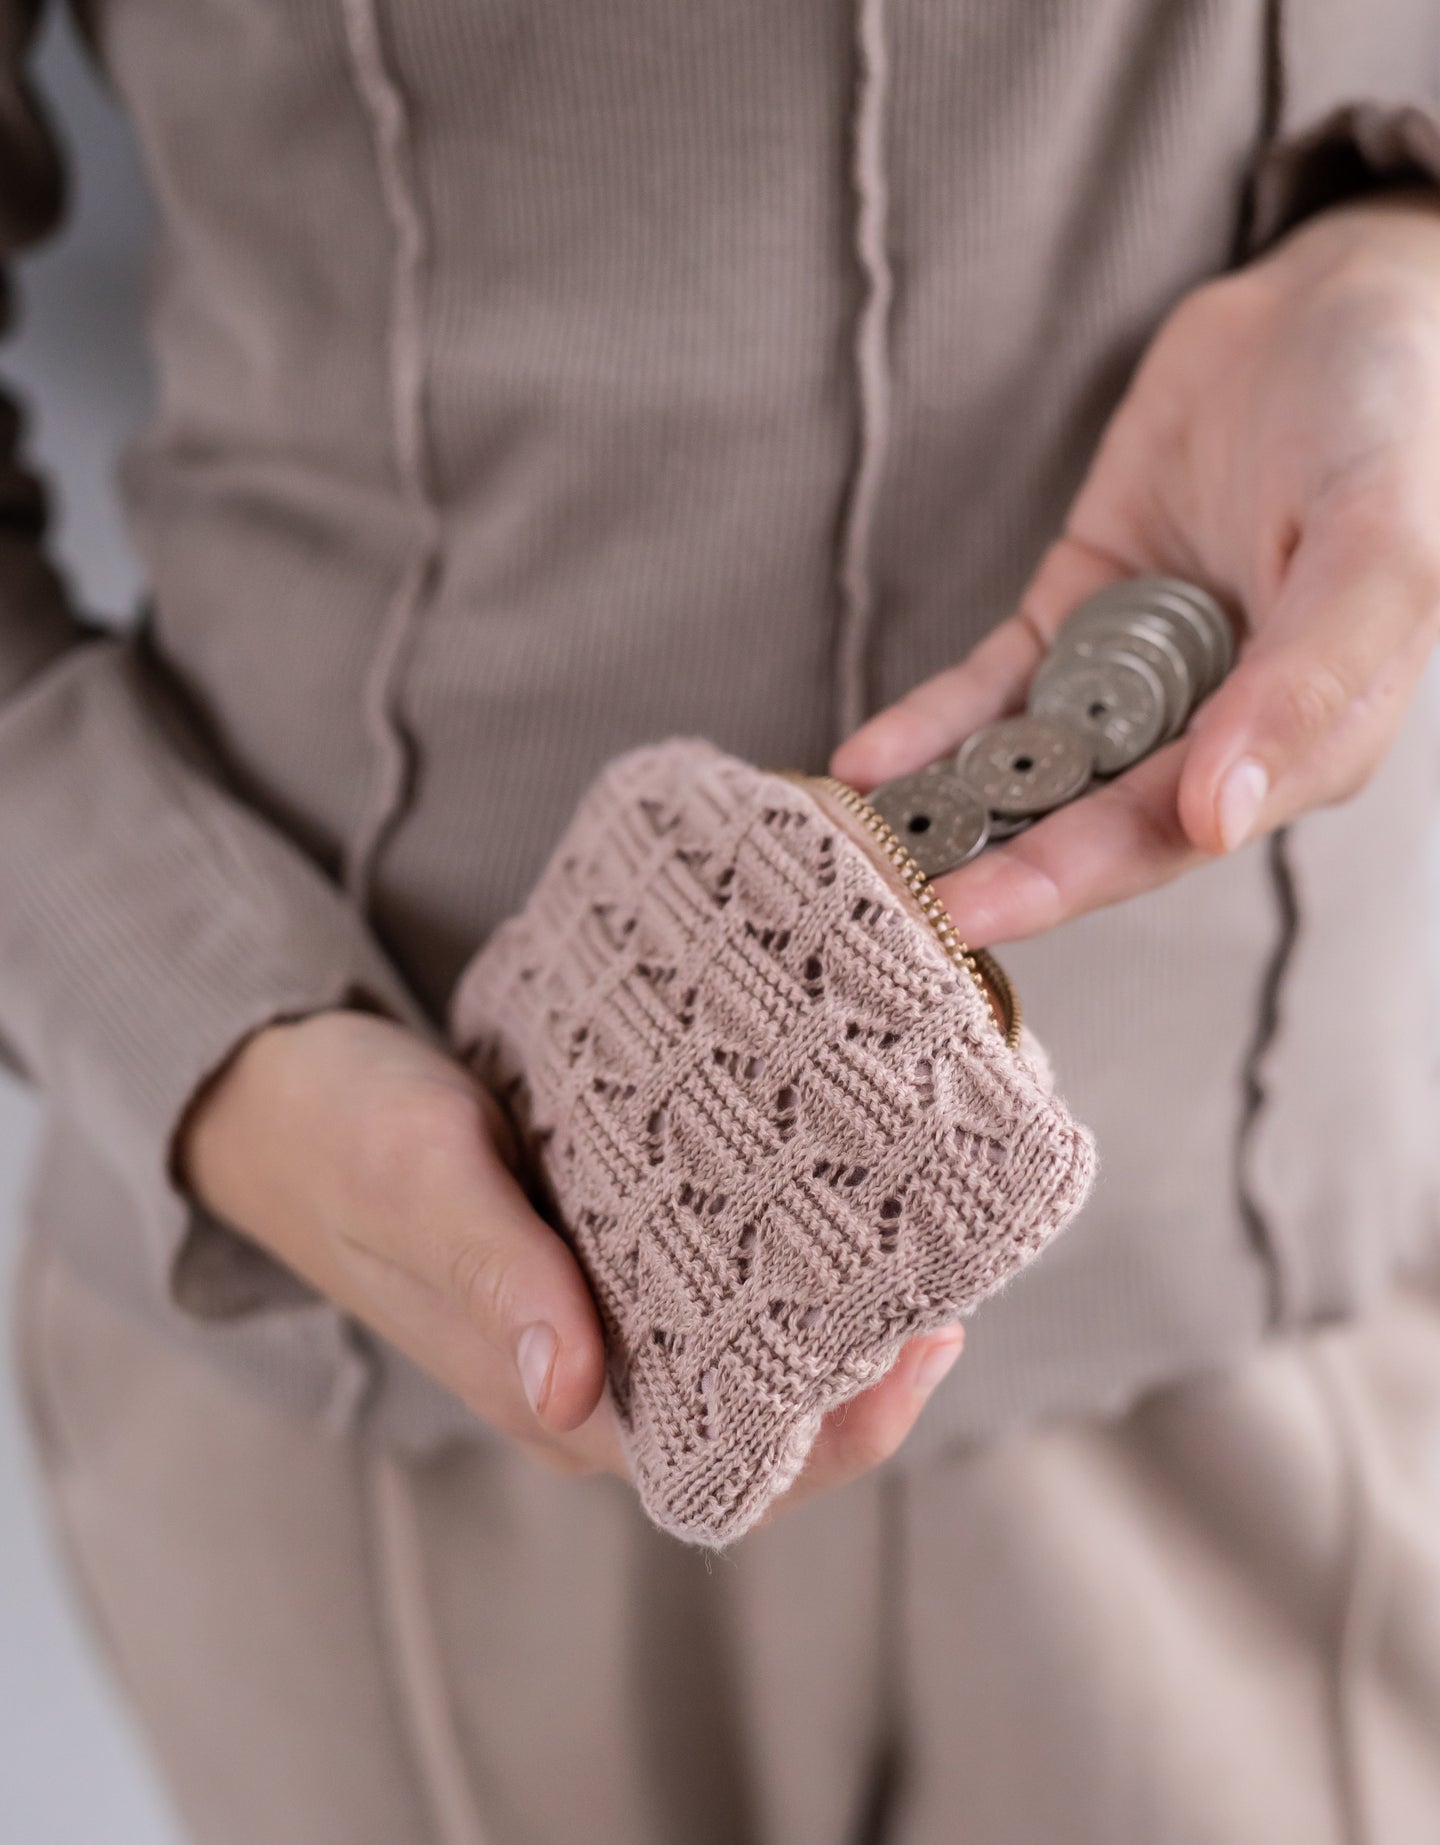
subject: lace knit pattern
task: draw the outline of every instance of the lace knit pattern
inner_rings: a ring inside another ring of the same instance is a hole
[[[618,757],[591,786],[524,909],[500,928],[465,971],[451,1011],[455,1041],[510,1110],[542,1201],[581,1259],[608,1331],[609,1377],[635,1482],[650,1517],[681,1538],[720,1546],[744,1532],[799,1472],[826,1412],[883,1376],[908,1337],[954,1322],[1030,1261],[1081,1207],[1093,1174],[1094,1144],[1053,1096],[1038,1046],[1007,1049],[972,981],[953,966],[909,899],[806,789],[688,738]]]

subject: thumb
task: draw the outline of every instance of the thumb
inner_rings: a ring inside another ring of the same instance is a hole
[[[460,1145],[420,1137],[412,1145],[425,1150],[413,1161],[414,1188],[403,1214],[412,1226],[402,1266],[445,1297],[493,1350],[506,1355],[541,1426],[558,1434],[578,1427],[594,1411],[605,1385],[604,1338],[596,1306],[575,1256],[559,1234],[537,1214],[497,1144],[493,1100],[480,1091]]]
[[[1261,830],[1335,795],[1329,758],[1351,712],[1369,700],[1388,709],[1394,700],[1372,698],[1390,668],[1407,685],[1422,667],[1434,627],[1433,589],[1416,581],[1399,549],[1356,543],[1342,530],[1310,538],[1299,550],[1271,609],[1264,611],[1233,672],[1196,714],[1178,796],[1181,822],[1192,843],[1209,852],[1231,851]]]

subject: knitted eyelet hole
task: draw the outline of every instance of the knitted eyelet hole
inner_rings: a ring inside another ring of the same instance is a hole
[[[824,996],[824,965],[821,955],[817,952],[812,952],[805,961],[803,971],[803,983],[807,997],[816,1002]]]
[[[733,884],[736,873],[733,864],[722,869],[717,877],[711,895],[717,907],[722,908],[729,903],[733,894]]]
[[[617,951],[623,948],[632,935],[637,925],[637,918],[632,914],[628,916],[621,914],[619,905],[612,901],[598,900],[590,905],[592,918],[610,948]]]
[[[680,815],[672,808],[658,799],[640,796],[637,804],[656,837],[663,837],[674,830],[680,823]]]
[[[879,1207],[879,1246],[883,1256],[893,1256],[898,1246],[900,1231],[900,1221],[903,1215],[903,1205],[900,1197],[890,1194],[883,1199]]]
[[[703,1372],[697,1382],[697,1400],[694,1419],[694,1433],[699,1440],[707,1442],[714,1439],[714,1427],[712,1419],[713,1400],[718,1384],[718,1375],[713,1365]]]
[[[927,1059],[918,1060],[914,1067],[913,1078],[917,1101],[920,1107],[928,1110],[935,1106],[935,1094],[933,1064]]]
[[[826,835],[819,840],[815,875],[817,883],[826,888],[834,884],[837,873],[833,835]]]
[[[667,1151],[669,1120],[667,1108],[662,1104],[652,1110],[646,1122],[645,1138],[648,1163],[653,1167],[663,1163]]]
[[[775,1124],[778,1135],[782,1141],[792,1137],[798,1124],[799,1099],[797,1090],[793,1084],[787,1083],[778,1088],[775,1099]]]
[[[747,1221],[741,1228],[732,1259],[737,1283],[742,1286],[748,1281],[753,1267],[755,1246],[758,1238],[757,1225],[752,1221]]]
[[[790,941],[791,931],[787,928],[779,928],[772,926],[761,929],[747,918],[744,927],[748,937],[758,942],[762,948],[777,954],[783,951]]]
[[[815,1161],[812,1167],[812,1177],[823,1181],[832,1188],[853,1188],[862,1183],[869,1174],[867,1166],[822,1158]]]

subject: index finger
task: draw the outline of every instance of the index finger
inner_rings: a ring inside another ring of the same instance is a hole
[[[892,777],[912,772],[957,748],[975,729],[1023,708],[1030,681],[1066,617],[1087,597],[1130,572],[1127,566],[1068,534],[1050,546],[1025,591],[1018,610],[983,639],[963,660],[922,682],[866,722],[834,751],[830,772],[864,791]]]

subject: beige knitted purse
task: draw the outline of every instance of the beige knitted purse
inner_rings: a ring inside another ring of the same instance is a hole
[[[1081,1207],[1093,1174],[1093,1142],[1052,1095],[1045,1064],[996,965],[966,950],[906,849],[854,791],[827,779],[765,773],[697,739],[677,739],[620,756],[593,781],[524,909],[500,927],[463,974],[451,1008],[454,1041],[509,1109],[542,1206],[578,1253],[609,1337],[609,1379],[639,1497],[654,1521],[686,1540],[720,1545],[745,1531],[800,1471],[826,1413],[881,1377],[910,1336],[955,1322],[1035,1256]]]

